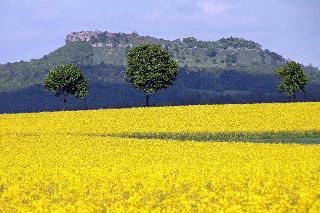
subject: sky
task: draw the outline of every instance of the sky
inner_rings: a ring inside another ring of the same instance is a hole
[[[118,0],[114,1],[102,0],[0,0],[0,63],[4,63],[39,58],[64,45],[65,36],[70,32],[92,30],[130,33],[134,31],[141,35],[147,35],[171,40],[182,38],[186,35],[195,37],[200,40],[217,40],[223,37],[239,37],[251,40],[261,44],[263,48],[276,52],[285,58],[294,60],[306,65],[311,64],[320,68],[320,0],[161,0]]]

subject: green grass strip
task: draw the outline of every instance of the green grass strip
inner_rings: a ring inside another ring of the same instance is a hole
[[[305,132],[275,132],[253,133],[238,133],[240,132],[222,133],[217,132],[215,133],[206,132],[192,133],[176,133],[168,132],[146,133],[141,132],[129,133],[74,133],[70,132],[58,133],[50,133],[57,135],[82,136],[97,137],[114,137],[125,138],[148,139],[173,140],[182,141],[212,142],[228,142],[232,141],[237,142],[245,142],[268,143],[288,143],[311,144],[320,144],[320,131],[307,131]],[[23,137],[27,137],[31,136],[34,137],[39,136],[44,134],[28,133],[12,132],[8,133],[0,134],[0,137],[7,136]]]
[[[269,143],[290,143],[313,144],[320,144],[320,132],[314,131],[307,132],[277,132],[255,133],[200,133],[171,133],[167,132],[153,133],[130,133],[112,134],[108,134],[108,136],[127,138],[148,139],[178,140],[181,141],[197,141],[201,142],[212,141],[229,141],[246,142]]]

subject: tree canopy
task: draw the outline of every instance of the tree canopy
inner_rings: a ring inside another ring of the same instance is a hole
[[[278,88],[279,92],[282,93],[284,92],[287,96],[292,96],[294,101],[296,98],[296,93],[299,91],[305,92],[304,88],[306,85],[308,81],[307,75],[304,72],[301,66],[297,63],[293,61],[289,61],[285,66],[279,67],[276,71],[276,72],[280,77],[282,79],[280,84]]]
[[[80,69],[76,65],[70,64],[66,64],[68,65],[63,65],[56,68],[49,72],[47,76],[44,81],[44,84],[46,91],[54,92],[57,97],[63,96],[64,102],[64,109],[66,109],[67,99],[70,94],[78,98],[84,98],[88,93],[88,81]]]
[[[150,94],[154,94],[159,90],[171,86],[176,78],[177,73],[178,69],[178,65],[175,61],[171,59],[170,53],[163,49],[159,45],[153,44],[141,44],[129,50],[127,57],[128,62],[128,66],[125,74],[126,76],[126,80],[132,84],[136,88],[146,93],[146,106],[150,105],[149,104],[149,98]]]

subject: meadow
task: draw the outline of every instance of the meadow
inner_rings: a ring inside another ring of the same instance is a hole
[[[90,212],[183,211],[205,212],[220,211],[240,211],[315,212],[320,209],[320,125],[319,121],[320,103],[293,103],[287,104],[219,105],[170,107],[162,107],[35,113],[0,115],[0,212],[52,212]]]

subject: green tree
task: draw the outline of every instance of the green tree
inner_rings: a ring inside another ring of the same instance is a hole
[[[66,110],[68,98],[70,94],[78,98],[84,98],[88,93],[88,81],[80,69],[76,66],[72,64],[66,64],[68,65],[63,65],[56,68],[49,72],[47,76],[44,81],[45,91],[54,92],[56,97],[63,96],[64,108],[62,109]]]
[[[301,66],[297,63],[293,61],[290,61],[284,66],[276,69],[276,73],[280,76],[281,82],[278,88],[278,89],[280,93],[284,92],[287,96],[292,96],[294,102],[296,99],[296,94],[299,90],[305,93],[304,87],[305,87],[308,81],[308,79]]]
[[[162,49],[159,45],[153,44],[141,44],[131,49],[127,55],[128,66],[126,72],[125,71],[126,80],[132,84],[136,89],[139,89],[146,93],[146,106],[149,106],[149,101],[150,95],[155,93],[159,90],[171,86],[176,78],[177,73],[178,69],[178,65],[175,61],[171,59],[170,53]]]

